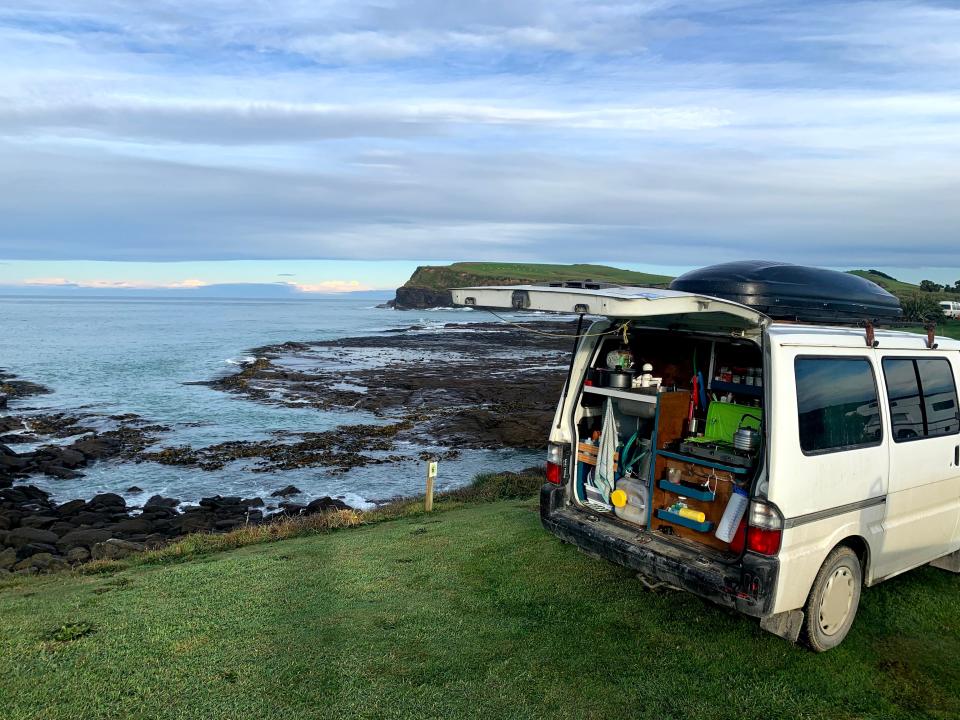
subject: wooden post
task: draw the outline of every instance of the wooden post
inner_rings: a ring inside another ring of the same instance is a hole
[[[438,465],[437,461],[429,461],[427,464],[426,491],[425,500],[425,512],[432,512],[433,504],[434,482],[437,475]]]

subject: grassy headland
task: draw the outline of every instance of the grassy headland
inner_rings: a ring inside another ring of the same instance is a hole
[[[580,718],[584,717],[717,718],[766,717],[843,718],[956,717],[960,712],[960,602],[956,576],[930,569],[913,572],[865,592],[857,624],[841,648],[817,656],[760,631],[753,622],[684,593],[647,591],[628,571],[585,556],[541,530],[528,478],[486,479],[439,504],[445,511],[426,516],[411,505],[397,509],[392,520],[341,532],[307,535],[279,543],[261,542],[226,552],[184,555],[181,562],[141,563],[107,574],[28,578],[0,593],[0,715],[5,718],[315,718]]]
[[[669,276],[630,271],[602,265],[581,264],[494,263],[480,262],[460,262],[445,266],[422,266],[418,268],[404,286],[444,290],[452,288],[473,285],[522,284],[588,279],[600,282],[646,286],[667,285],[673,278]]]

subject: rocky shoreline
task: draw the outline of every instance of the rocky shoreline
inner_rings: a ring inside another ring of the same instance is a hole
[[[256,358],[231,375],[202,383],[218,390],[238,394],[256,402],[322,410],[363,410],[375,416],[377,423],[341,426],[322,433],[278,433],[268,440],[239,440],[202,447],[154,447],[170,429],[131,414],[92,418],[81,413],[10,410],[4,399],[18,400],[51,392],[42,386],[0,372],[5,414],[0,420],[0,574],[54,571],[92,559],[111,559],[155,547],[192,532],[226,532],[245,525],[265,523],[281,518],[348,508],[345,502],[329,496],[298,504],[287,499],[301,492],[292,485],[273,492],[279,505],[268,508],[261,497],[204,497],[194,506],[156,495],[139,504],[130,504],[117,493],[101,493],[89,499],[55,503],[48,492],[26,483],[36,473],[67,481],[81,476],[83,469],[96,461],[149,462],[213,471],[239,459],[248,462],[252,471],[266,473],[304,467],[324,467],[332,471],[411,460],[410,447],[431,447],[415,457],[455,459],[463,448],[543,448],[565,371],[573,329],[568,322],[537,322],[523,328],[497,323],[450,324],[433,330],[417,326],[363,337],[263,346],[249,352]],[[30,442],[37,448],[17,454],[5,444]],[[132,486],[127,495],[143,492]]]

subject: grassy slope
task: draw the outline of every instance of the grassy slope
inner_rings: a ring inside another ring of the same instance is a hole
[[[462,262],[446,266],[425,266],[418,268],[405,285],[441,290],[468,285],[517,284],[579,279],[591,279],[596,281],[647,286],[653,284],[667,284],[672,277],[631,271],[599,265],[579,264],[570,265]]]
[[[140,565],[112,575],[30,580],[0,593],[0,716],[5,718],[236,717],[289,718],[295,717],[660,718],[803,717],[807,718],[956,717],[960,714],[960,596],[957,577],[927,568],[866,591],[857,625],[842,647],[819,657],[762,632],[750,621],[683,593],[645,591],[628,571],[587,557],[543,532],[532,500],[508,500],[334,533],[252,546],[172,565]],[[44,640],[51,629],[72,621],[92,624],[94,633],[70,642]]]

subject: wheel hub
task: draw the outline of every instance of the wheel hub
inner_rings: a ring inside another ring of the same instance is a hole
[[[818,620],[820,630],[826,635],[833,635],[844,626],[845,622],[849,616],[855,593],[854,577],[849,567],[841,566],[834,570],[825,586],[821,597]]]

